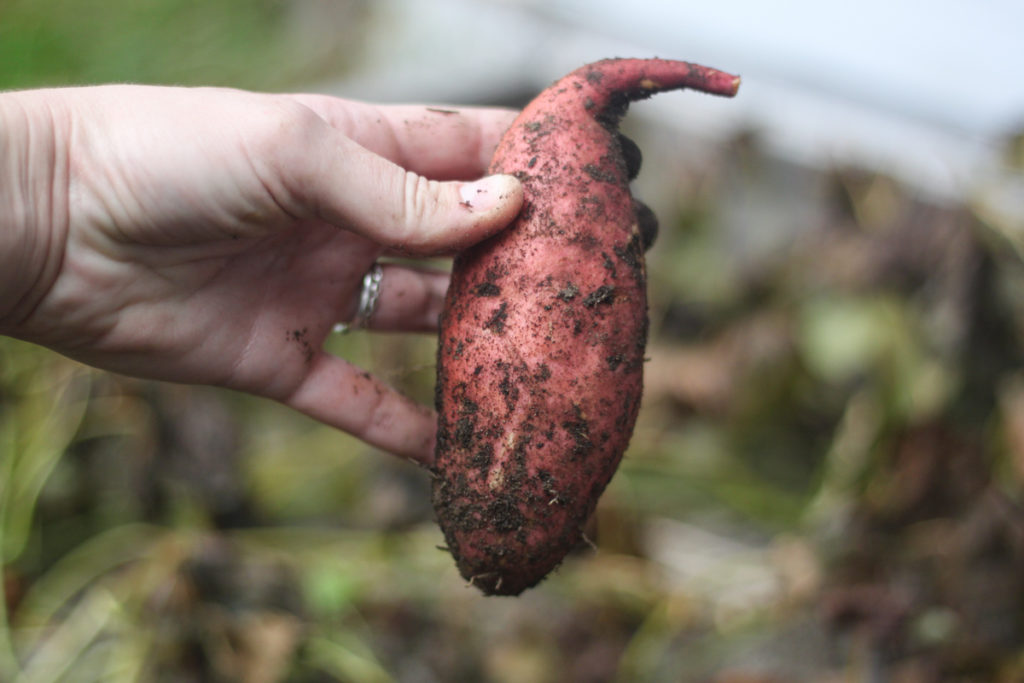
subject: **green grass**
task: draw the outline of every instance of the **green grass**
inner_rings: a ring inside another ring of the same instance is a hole
[[[250,88],[273,88],[287,85],[304,76],[343,66],[344,58],[335,52],[311,56],[309,46],[290,17],[289,3],[278,0],[5,0],[0,3],[0,89],[110,82],[135,82],[192,85],[203,84]]]

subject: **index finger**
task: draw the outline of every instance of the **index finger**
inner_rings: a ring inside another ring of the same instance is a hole
[[[519,112],[510,109],[482,107],[452,107],[417,105],[376,105],[322,95],[291,95],[293,99],[310,108],[329,124],[362,146],[410,171],[434,180],[469,180],[485,175],[495,148]]]

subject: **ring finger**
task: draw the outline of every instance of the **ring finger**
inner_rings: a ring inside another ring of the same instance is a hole
[[[379,297],[367,324],[368,329],[378,331],[433,332],[438,329],[438,323],[450,277],[445,271],[394,264],[381,264],[382,272]]]

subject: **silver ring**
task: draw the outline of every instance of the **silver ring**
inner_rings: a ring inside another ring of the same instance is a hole
[[[363,278],[358,308],[353,320],[348,323],[338,323],[334,325],[333,331],[342,334],[366,327],[375,311],[379,298],[383,273],[382,267],[375,262]]]

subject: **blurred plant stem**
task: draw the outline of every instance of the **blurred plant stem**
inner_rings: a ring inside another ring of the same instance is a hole
[[[3,363],[0,367],[0,390],[4,399],[0,416],[0,554],[5,590],[0,608],[0,677],[11,681],[19,666],[13,640],[7,593],[8,567],[22,555],[30,539],[40,496],[46,483],[78,431],[86,412],[91,384],[90,373],[76,363],[58,358],[41,349],[11,342],[0,348]]]
[[[12,641],[7,595],[7,556],[2,550],[7,547],[7,516],[6,491],[11,481],[14,467],[14,432],[10,429],[0,429],[0,501],[0,583],[3,587],[3,594],[0,598],[0,680],[12,680],[18,669],[18,664]]]
[[[13,647],[6,595],[6,591],[0,600],[0,680],[12,680],[18,669],[17,659]],[[6,565],[0,565],[0,578],[6,579]],[[0,544],[2,541],[2,524],[0,524]]]
[[[109,592],[101,587],[89,591],[36,650],[26,664],[25,668],[13,681],[17,683],[55,683],[64,677],[95,640],[100,637],[120,610],[120,602]]]

